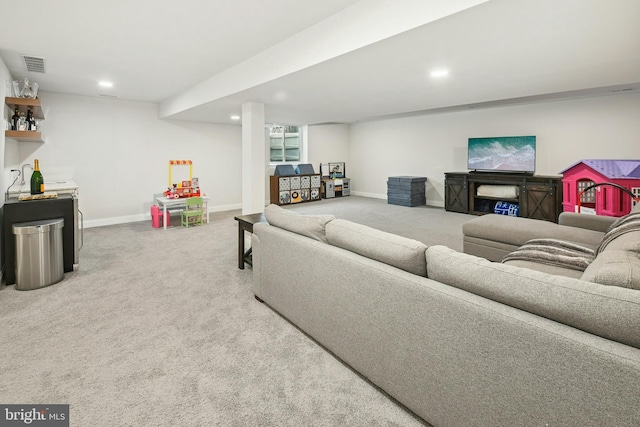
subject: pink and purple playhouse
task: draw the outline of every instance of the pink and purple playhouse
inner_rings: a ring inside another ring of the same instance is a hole
[[[619,217],[627,214],[640,199],[640,160],[589,159],[580,161],[560,172],[563,176],[563,210],[574,212],[580,207],[580,212],[584,211],[598,215]],[[578,199],[580,192],[583,192],[579,204]],[[612,185],[603,185],[607,183]]]

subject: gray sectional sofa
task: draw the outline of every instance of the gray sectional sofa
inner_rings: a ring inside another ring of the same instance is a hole
[[[640,420],[640,282],[637,289],[596,283],[603,278],[594,269],[592,281],[496,262],[440,246],[432,246],[326,215],[299,215],[271,204],[264,210],[268,222],[253,225],[253,289],[256,296],[374,384],[433,426],[639,426]],[[603,251],[616,251],[622,268],[631,270],[640,256],[640,231],[632,231]],[[609,262],[601,268],[612,269]],[[633,266],[624,265],[627,259]]]

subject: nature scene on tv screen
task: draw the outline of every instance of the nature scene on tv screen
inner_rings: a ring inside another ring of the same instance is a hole
[[[535,152],[536,136],[515,136],[509,137],[469,138],[468,145],[468,168],[471,170],[488,170],[522,172],[534,172],[535,168]]]

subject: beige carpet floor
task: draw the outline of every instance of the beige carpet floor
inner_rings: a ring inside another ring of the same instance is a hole
[[[252,269],[237,269],[237,224],[233,218],[239,211],[212,214],[209,225],[186,229],[177,222],[169,230],[153,229],[148,221],[85,230],[79,271],[66,273],[62,283],[32,291],[16,291],[12,285],[0,290],[0,343],[1,361],[0,404],[69,404],[71,426],[417,426],[423,423],[269,308],[255,300],[251,291]],[[461,225],[470,216],[448,213],[438,208],[392,206],[381,200],[351,196],[290,207],[301,212],[326,212],[422,240],[429,244],[445,244],[461,248]]]

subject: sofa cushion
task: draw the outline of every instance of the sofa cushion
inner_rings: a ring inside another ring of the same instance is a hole
[[[494,214],[486,214],[465,222],[462,227],[465,238],[472,237],[490,242],[497,242],[519,247],[531,239],[542,238],[551,238],[576,243],[589,248],[595,248],[601,241],[603,236],[602,232],[559,225],[551,222],[528,218],[507,216]]]
[[[336,219],[327,224],[326,233],[328,242],[333,245],[404,270],[422,276],[426,276],[426,262],[425,255],[426,245],[418,241],[378,230],[364,225],[341,219]]]
[[[596,250],[596,258],[585,270],[581,279],[605,285],[622,287],[640,290],[640,212],[635,211],[618,219],[614,222],[606,233],[601,243]]]
[[[610,244],[626,234],[630,233],[636,236],[636,240],[640,235],[640,212],[632,212],[619,218],[613,223],[605,234],[602,240],[596,249],[596,256],[607,248]]]
[[[499,263],[494,263],[482,258],[458,252],[443,246],[433,246],[426,249],[427,276],[432,279],[514,307],[582,330],[609,339],[640,348],[640,301],[640,291],[614,286],[607,286],[567,277],[551,275],[541,272]]]
[[[610,286],[616,286],[640,290],[640,253],[624,250],[606,250],[598,255],[594,261],[586,268],[581,278],[583,280]]]
[[[303,215],[284,209],[275,204],[271,204],[266,207],[264,212],[265,218],[269,224],[283,229],[315,239],[327,243],[325,231],[326,224],[330,221],[334,220],[336,216],[330,215]]]

